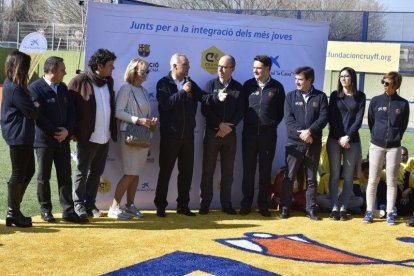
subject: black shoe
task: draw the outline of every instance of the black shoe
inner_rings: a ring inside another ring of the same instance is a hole
[[[188,216],[196,216],[196,214],[192,212],[189,208],[184,208],[186,209],[177,209],[177,214],[180,214]]]
[[[10,227],[14,224],[17,227],[32,227],[32,221],[31,217],[26,217],[19,211],[21,210],[13,210],[10,208],[9,207],[6,217],[6,226]]]
[[[83,217],[79,217],[76,213],[65,213],[67,214],[63,214],[62,219],[67,222],[75,223],[79,224],[88,223],[89,221],[88,219]]]
[[[246,207],[242,207],[239,212],[240,215],[246,215],[250,214],[251,210],[251,209]]]
[[[320,218],[317,214],[315,210],[311,210],[306,212],[306,216],[312,220],[320,220]]]
[[[158,217],[166,217],[166,214],[165,209],[157,209],[156,214]]]
[[[408,219],[406,223],[407,226],[414,226],[414,216],[412,216],[409,218]]]
[[[282,207],[282,210],[279,216],[282,219],[286,219],[290,217],[290,213],[288,208],[286,207]]]
[[[205,215],[209,213],[209,208],[200,208],[199,211],[200,216],[201,215]]]
[[[222,208],[222,212],[223,212],[230,215],[235,215],[237,214],[236,210],[231,207],[227,208]]]
[[[329,218],[333,220],[339,220],[340,218],[340,214],[337,210],[333,210],[330,215]]]
[[[346,211],[340,211],[339,216],[341,221],[346,221],[348,219],[348,215],[347,215]]]
[[[53,215],[50,211],[46,212],[41,212],[41,216],[42,220],[44,220],[46,222],[52,223],[56,222],[56,220]]]
[[[271,217],[271,212],[267,209],[260,209],[259,212],[263,217]]]

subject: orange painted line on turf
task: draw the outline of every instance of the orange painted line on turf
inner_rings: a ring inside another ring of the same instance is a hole
[[[253,239],[254,242],[263,246],[263,247],[268,249],[267,254],[269,255],[297,259],[302,259],[306,261],[329,262],[359,263],[376,263],[376,261],[368,259],[362,257],[354,256],[344,253],[336,251],[316,245],[311,244],[293,240],[286,238],[281,237],[276,240],[257,239]]]

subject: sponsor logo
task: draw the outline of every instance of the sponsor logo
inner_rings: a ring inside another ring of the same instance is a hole
[[[157,101],[155,92],[149,92],[148,94],[150,102],[156,102]]]
[[[285,77],[290,77],[295,76],[295,73],[293,71],[281,70],[271,70],[271,72],[270,72],[272,76]]]
[[[111,183],[108,179],[102,178],[101,177],[98,189],[99,193],[104,195],[110,192],[111,190]]]
[[[158,72],[159,70],[159,62],[157,61],[155,62],[149,62],[149,68],[147,68],[151,71],[149,72]]]
[[[138,52],[139,56],[144,57],[148,57],[150,54],[150,44],[139,44],[138,47]]]
[[[281,68],[278,61],[279,56],[274,57],[270,56],[271,59],[273,64],[279,68]]]
[[[176,251],[169,254],[127,267],[105,274],[108,275],[154,275],[154,268],[156,268],[156,274],[161,275],[235,275],[238,271],[237,275],[259,275],[263,276],[274,275],[279,275],[274,273],[248,265],[244,263],[227,258],[213,256],[187,252]]]
[[[218,62],[219,60],[224,54],[223,52],[214,46],[207,48],[206,50],[201,53],[201,67],[206,71],[211,74],[213,74],[217,73]]]
[[[411,267],[412,260],[390,261],[373,258],[361,255],[332,247],[308,238],[304,235],[300,234],[295,234],[281,235],[266,233],[244,233],[245,237],[239,238],[221,239],[215,240],[224,245],[241,250],[270,257],[294,260],[299,261],[320,263],[333,264],[358,265],[391,264]],[[405,242],[413,243],[414,239],[409,237],[401,237],[396,239]]]
[[[21,52],[30,53],[44,53],[47,49],[47,41],[43,34],[39,32],[32,32],[25,36],[20,45],[19,49]]]
[[[144,182],[142,183],[141,183],[137,190],[139,191],[148,192],[154,192],[155,190],[152,186],[150,182]]]

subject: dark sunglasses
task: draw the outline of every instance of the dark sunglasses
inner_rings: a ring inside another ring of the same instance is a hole
[[[392,83],[388,82],[387,82],[383,80],[381,80],[381,84],[382,84],[387,87]]]
[[[151,72],[150,71],[148,68],[145,72],[145,70],[137,70],[136,73],[138,73],[140,75],[148,74],[147,75]]]

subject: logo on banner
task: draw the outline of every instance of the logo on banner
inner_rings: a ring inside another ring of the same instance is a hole
[[[108,179],[102,178],[101,177],[98,189],[99,193],[103,194],[104,195],[110,192],[111,190],[111,186],[112,186],[110,181]]]
[[[154,192],[155,190],[152,186],[150,182],[144,182],[142,183],[141,183],[137,190],[139,191],[146,192]]]
[[[278,60],[279,56],[274,57],[270,56],[271,59],[273,64],[279,68],[280,68],[280,66]]]
[[[150,54],[150,44],[139,44],[138,47],[138,52],[139,56],[144,57],[148,57]]]
[[[158,61],[156,62],[149,62],[149,68],[150,72],[158,72],[159,70],[159,63]]]
[[[150,92],[148,93],[149,99],[149,101],[152,102],[156,102],[157,101],[156,97],[155,92]]]
[[[202,52],[201,62],[201,66],[203,69],[211,74],[215,74],[217,72],[218,62],[220,58],[224,55],[224,53],[214,46],[207,48],[206,50]]]

